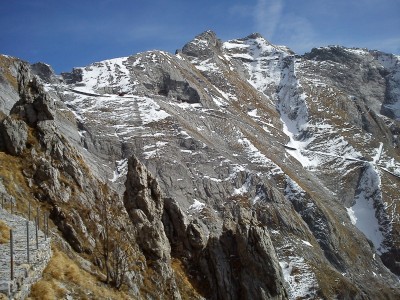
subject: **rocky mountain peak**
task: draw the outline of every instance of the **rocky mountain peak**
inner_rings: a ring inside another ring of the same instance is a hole
[[[182,49],[182,53],[188,56],[193,57],[197,57],[201,59],[207,58],[212,56],[220,52],[222,44],[223,43],[219,40],[214,32],[209,30],[204,32],[197,36],[190,42],[185,45]]]
[[[31,65],[32,70],[33,74],[37,75],[38,77],[42,79],[45,83],[56,84],[60,81],[59,80],[55,74],[55,73],[51,66],[45,63],[41,62],[38,62]]]
[[[259,38],[264,39],[264,38],[260,33],[254,32],[256,33],[253,33],[247,36],[245,39],[257,39]]]

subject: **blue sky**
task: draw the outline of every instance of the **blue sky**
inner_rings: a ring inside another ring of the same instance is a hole
[[[75,66],[84,66],[99,60],[129,55],[144,51],[156,49],[172,52],[181,47],[199,33],[211,29],[224,41],[235,38],[244,37],[254,32],[259,32],[268,40],[275,44],[286,45],[296,52],[301,54],[319,46],[336,45],[377,49],[392,53],[400,54],[400,0],[223,0],[202,0],[198,1],[182,0],[99,0],[95,1],[83,0],[3,0],[0,9],[0,25],[2,29],[0,36],[0,53],[15,56],[33,63],[39,61],[51,64],[56,72],[69,71]]]

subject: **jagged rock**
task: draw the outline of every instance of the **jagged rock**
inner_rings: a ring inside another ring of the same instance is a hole
[[[138,161],[136,157],[132,156],[128,162],[128,169],[126,185],[126,190],[124,196],[124,204],[130,218],[135,226],[136,238],[139,247],[147,259],[151,262],[163,279],[157,285],[162,289],[167,289],[173,299],[181,299],[181,296],[177,288],[171,267],[171,248],[167,237],[164,230],[164,226],[162,220],[163,216],[164,202],[157,182],[144,165]]]
[[[50,162],[43,158],[37,162],[38,166],[35,168],[35,172],[33,178],[39,186],[43,187],[45,186],[49,188],[53,191],[54,194],[59,192],[61,187],[59,180],[59,171],[52,166]]]
[[[28,127],[24,121],[16,119],[10,117],[6,117],[0,125],[0,150],[3,149],[12,155],[20,155],[26,148],[27,141],[28,137]]]
[[[77,232],[73,226],[70,222],[71,222],[67,214],[63,212],[61,208],[57,206],[54,206],[50,214],[50,217],[57,226],[60,231],[65,239],[71,246],[76,252],[81,253],[84,251],[83,243],[80,238]]]
[[[153,176],[149,173],[144,165],[138,161],[136,157],[131,157],[128,162],[128,171],[126,185],[126,191],[124,197],[124,203],[127,211],[135,225],[137,225],[138,237],[138,242],[144,253],[149,259],[166,261],[170,259],[170,245],[163,229],[162,217],[163,213],[163,201],[160,190],[156,181]]]
[[[61,73],[62,78],[64,79],[67,84],[73,84],[78,83],[82,81],[82,70],[80,69],[74,68],[72,72],[70,73],[67,72]]]
[[[51,66],[47,64],[42,62],[37,62],[39,63],[32,64],[31,67],[32,73],[36,75],[40,78],[46,83],[56,84],[59,83],[59,78],[58,80]]]
[[[43,88],[37,80],[35,76],[32,76],[28,66],[24,64],[21,64],[18,73],[18,87],[20,99],[14,106],[11,111],[11,114],[15,114],[26,120],[28,124],[33,125],[39,121],[50,120],[54,120],[54,103],[50,96],[45,92]]]
[[[196,57],[202,59],[206,59],[210,57],[210,56],[214,56],[218,54],[221,50],[222,44],[221,40],[218,39],[214,31],[207,31],[197,36],[194,40],[187,44],[182,48],[182,53],[189,56]]]
[[[197,250],[205,248],[207,244],[208,238],[205,233],[204,229],[196,222],[191,222],[187,228],[187,235],[189,242],[191,246],[192,247]]]

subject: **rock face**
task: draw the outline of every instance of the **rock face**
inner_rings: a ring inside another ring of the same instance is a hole
[[[27,65],[21,63],[20,69],[18,73],[19,77],[18,79],[20,100],[16,103],[11,111],[11,114],[15,114],[20,116],[22,118],[27,120],[28,124],[33,125],[40,121],[50,120],[54,120],[54,104],[52,99],[46,93],[43,89],[39,88],[39,84],[36,77],[31,76],[30,71]]]
[[[164,205],[160,190],[156,180],[136,158],[132,157],[128,162],[128,169],[126,185],[126,190],[124,198],[124,204],[130,217],[138,232],[138,243],[147,259],[158,261],[170,260],[170,246],[163,228],[162,218]]]
[[[126,253],[126,265],[133,273],[123,273],[133,298],[192,299],[374,299],[378,298],[397,299],[400,295],[398,277],[400,230],[398,198],[400,171],[399,57],[375,51],[337,47],[322,47],[300,57],[286,47],[273,45],[258,34],[222,43],[211,30],[196,37],[174,55],[160,51],[151,51],[127,57],[103,61],[62,74],[63,81],[59,81],[47,65],[17,64],[19,96],[10,110],[3,109],[0,150],[19,161],[26,187],[24,192],[40,203],[45,203],[59,235],[67,241],[75,252],[90,260],[113,284],[121,279],[112,253]],[[6,192],[15,197],[22,194],[9,185]]]
[[[21,154],[24,149],[26,148],[26,144],[28,136],[28,128],[25,122],[6,117],[0,126],[0,132],[2,133],[2,137],[0,139],[0,149],[3,148],[8,152],[13,155],[17,155]]]
[[[18,59],[4,55],[0,55],[0,111],[8,114],[14,104],[19,98],[17,86],[17,80],[18,66],[20,62]]]

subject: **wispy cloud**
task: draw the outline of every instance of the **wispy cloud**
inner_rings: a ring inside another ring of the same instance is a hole
[[[268,39],[272,39],[274,37],[277,28],[280,22],[282,17],[283,7],[283,0],[258,0],[254,8],[254,16],[255,26],[256,30],[262,34]]]
[[[252,5],[248,4],[234,4],[233,6],[229,7],[228,11],[231,16],[238,17],[246,18],[249,17],[253,17],[254,8]]]
[[[283,43],[287,46],[291,47],[295,52],[302,53],[309,50],[319,44],[314,27],[311,23],[307,18],[295,15],[288,14],[283,17],[281,23],[277,27],[277,33],[275,36],[277,43]]]
[[[298,15],[294,13],[288,13],[285,7],[285,0],[257,0],[257,3],[253,6],[252,13],[253,21],[255,29],[265,37],[275,43],[280,43],[293,48],[297,52],[303,52],[311,49],[315,42],[316,36],[315,31],[310,21],[306,17]],[[238,14],[241,12],[238,8]]]

